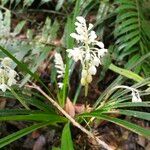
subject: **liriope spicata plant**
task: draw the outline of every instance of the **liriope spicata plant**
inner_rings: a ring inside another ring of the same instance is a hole
[[[129,87],[124,85],[114,84],[111,89],[104,93],[103,98],[99,104],[93,110],[93,112],[89,113],[81,114],[81,117],[92,117],[102,119],[115,123],[137,133],[146,136],[144,137],[148,137],[150,136],[150,132],[147,132],[147,130],[131,123],[120,119],[115,118],[108,116],[112,113],[125,114],[123,115],[138,117],[144,119],[149,120],[150,118],[148,117],[149,113],[136,111],[132,110],[123,110],[117,109],[119,104],[120,105],[130,107],[130,103],[132,108],[141,106],[143,107],[147,105],[148,108],[149,106],[149,101],[147,102],[142,102],[140,95],[146,95],[150,93],[147,90],[149,86],[149,77],[146,81],[141,77],[131,71],[119,68],[120,67],[115,66],[112,64],[110,64],[109,69],[110,69],[124,76],[134,80],[138,82],[137,84],[138,86]],[[93,76],[96,72],[96,67],[91,67],[95,69],[89,69],[91,68],[90,64],[94,65],[93,61],[96,62],[97,66],[99,65],[101,61],[101,57],[104,56],[104,52],[108,53],[106,49],[104,49],[104,44],[101,42],[96,41],[96,36],[95,32],[94,32],[84,28],[85,22],[84,18],[80,16],[81,17],[77,17],[77,21],[80,21],[75,23],[77,33],[71,33],[70,36],[76,39],[79,46],[72,49],[68,49],[67,52],[69,53],[69,57],[73,59],[75,62],[80,61],[81,63],[82,68],[81,75],[81,85],[86,86],[84,85],[89,84],[92,82],[87,82],[87,75],[91,75],[91,70],[92,70]],[[94,56],[99,56],[97,52],[93,57],[92,54],[93,56],[93,51],[91,52],[89,48],[90,47],[84,47],[84,44],[81,43],[85,40],[89,41],[88,45],[92,46],[95,45],[99,47],[94,50],[102,54],[100,58],[96,57],[96,60],[99,59],[99,61],[94,60]],[[64,72],[64,66],[60,65],[61,66],[55,66],[59,69],[58,72],[63,78]],[[145,85],[148,85],[143,93],[140,90],[136,89]],[[116,89],[125,89],[121,92]],[[92,39],[90,39],[91,35],[91,31],[93,35]],[[86,58],[86,54],[89,56],[87,60]],[[130,96],[126,94],[130,92]],[[82,78],[85,78],[83,83]],[[110,94],[115,93],[114,96]],[[62,71],[60,73],[60,67]],[[120,96],[119,93],[123,93]],[[85,74],[82,72],[85,71]],[[61,59],[58,60],[62,60],[62,57]],[[89,36],[84,36],[87,35]],[[116,107],[114,106],[117,105]],[[139,127],[139,132],[138,130]],[[93,45],[92,44],[93,41]],[[93,118],[92,119],[93,122]]]
[[[70,122],[75,126],[85,133],[91,138],[95,139],[99,145],[100,145],[109,150],[113,149],[109,145],[89,131],[78,122],[78,118],[80,122],[84,117],[84,121],[88,117],[92,118],[86,120],[91,123],[95,118],[112,122],[124,127],[134,132],[146,137],[150,137],[150,131],[139,126],[124,120],[110,116],[114,113],[137,117],[146,120],[150,120],[149,113],[132,110],[123,109],[129,107],[149,107],[149,101],[143,102],[141,96],[144,95],[149,94],[149,90],[148,86],[146,86],[150,84],[150,79],[144,79],[135,74],[130,71],[126,70],[118,70],[121,68],[114,68],[113,64],[109,68],[122,75],[131,78],[135,79],[138,83],[130,87],[123,85],[116,85],[105,93],[102,100],[97,107],[93,108],[91,112],[83,112],[82,114],[74,116],[74,118],[67,112],[61,106],[58,102],[49,96],[50,92],[38,75],[33,73],[25,64],[19,61],[7,50],[0,46],[0,49],[17,64],[19,68],[30,75],[43,86],[43,90],[32,82],[30,82],[23,87],[17,91],[17,88],[9,89],[0,95],[11,98],[15,98],[22,101],[26,104],[28,110],[23,109],[21,110],[1,110],[0,116],[0,120],[3,121],[13,120],[14,121],[24,121],[41,122],[30,126],[6,137],[0,139],[0,148],[1,148],[23,136],[39,128],[50,125],[54,125],[58,123],[62,123],[65,124],[62,134],[62,140],[61,149],[64,150],[68,147],[73,150],[73,143],[71,139]],[[76,24],[77,28],[76,29],[77,33],[70,34],[81,42],[77,44],[77,48],[80,53],[74,53],[75,48],[67,50],[67,54],[69,54],[70,59],[81,62],[82,71],[81,72],[81,83],[83,86],[87,84],[91,84],[91,82],[87,82],[87,75],[91,74],[94,75],[96,73],[95,68],[101,64],[102,64],[100,56],[103,56],[104,52],[108,52],[104,47],[103,43],[96,40],[96,33],[92,31],[85,30],[85,20],[82,16],[77,17],[78,22]],[[60,54],[56,52],[54,61],[58,74],[58,78],[66,79],[66,68],[68,67],[64,62]],[[51,104],[45,104],[42,100],[49,100],[56,109],[52,109]],[[63,89],[64,85],[64,81],[62,84],[58,84],[58,87]],[[31,110],[30,105],[36,106],[36,110]],[[65,116],[58,115],[58,111],[62,113]],[[84,69],[87,72],[85,77],[83,73]],[[85,84],[83,84],[82,78],[85,78]],[[142,86],[144,89],[145,87],[144,91],[140,90]],[[86,53],[88,58],[89,59],[85,59]],[[34,89],[34,92],[33,92],[29,89]],[[37,89],[38,95],[35,91]],[[31,94],[34,97],[30,97]],[[91,46],[93,49],[90,50]],[[91,24],[89,30],[92,26]],[[91,65],[93,65],[91,70]],[[12,92],[10,94],[9,90]],[[94,60],[96,57],[96,61]],[[72,68],[68,68],[69,70]]]

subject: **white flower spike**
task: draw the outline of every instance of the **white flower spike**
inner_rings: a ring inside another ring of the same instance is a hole
[[[104,44],[100,41],[98,41],[96,40],[97,36],[95,32],[95,31],[92,30],[93,26],[94,25],[90,23],[87,28],[86,21],[82,16],[80,16],[76,17],[77,21],[75,23],[76,29],[75,27],[76,33],[71,33],[70,36],[76,40],[79,44],[79,46],[72,49],[68,49],[67,51],[68,53],[68,57],[71,57],[75,62],[80,61],[82,66],[81,83],[84,86],[88,86],[88,85],[92,80],[92,75],[95,75],[97,71],[96,67],[98,67],[101,63],[102,62],[101,60],[107,52],[107,49],[104,48]]]
[[[57,77],[58,79],[62,79],[64,77],[65,71],[65,65],[60,54],[56,52],[54,56],[55,67],[57,70]],[[59,81],[58,86],[61,90],[63,86],[63,84],[64,83],[60,82]]]
[[[4,57],[6,58],[1,59],[0,66],[0,88],[4,93],[8,88],[10,91],[10,87],[15,84],[16,84],[16,80],[15,78],[17,75],[16,71],[11,68],[12,60],[8,57]]]

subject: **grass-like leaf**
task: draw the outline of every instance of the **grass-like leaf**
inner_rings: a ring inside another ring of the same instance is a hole
[[[0,139],[0,148],[1,148],[13,142],[14,141],[15,141],[20,138],[38,129],[48,125],[52,123],[48,122],[42,122],[44,123],[39,123],[26,128],[14,133],[9,135],[5,137]]]
[[[132,131],[133,132],[134,132],[147,138],[150,138],[150,130],[148,129],[146,129],[130,122],[116,118],[108,116],[109,115],[105,115],[97,112],[98,113],[92,112],[90,113],[80,115],[83,117],[95,117],[95,118],[104,120],[109,121],[125,128]]]
[[[73,145],[72,139],[71,136],[70,127],[70,123],[67,123],[64,127],[62,134],[61,143],[61,150],[67,150],[69,147],[69,150],[74,150]]]

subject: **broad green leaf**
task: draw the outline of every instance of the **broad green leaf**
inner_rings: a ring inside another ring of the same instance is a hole
[[[127,34],[125,35],[127,36],[122,36],[117,38],[119,39],[116,41],[117,44],[121,42],[125,42],[130,41],[133,39],[135,39],[133,38],[139,36],[139,32],[140,31],[136,30],[131,32]]]
[[[136,4],[133,3],[134,4],[130,5],[125,4],[127,5],[122,5],[122,6],[117,8],[116,11],[118,13],[131,9],[134,10],[138,9],[136,8]]]
[[[133,80],[137,82],[140,82],[144,80],[144,79],[135,73],[129,70],[120,68],[112,64],[109,66],[109,69],[121,75]]]
[[[140,41],[140,36],[137,36],[135,37],[130,41],[125,44],[126,46],[124,50],[125,51],[131,50],[129,49]]]
[[[138,17],[138,13],[133,11],[129,12],[127,12],[119,15],[119,16],[116,20],[117,23],[121,22],[128,18],[134,17]]]
[[[130,18],[122,23],[122,24],[117,27],[119,30],[120,30],[129,25],[131,25],[137,23],[138,23],[138,19],[135,17],[131,17],[133,18]]]
[[[117,0],[117,3],[125,4],[129,5],[127,4],[135,5],[137,4],[133,1],[129,0]]]
[[[18,23],[14,30],[13,35],[14,36],[18,35],[20,33],[26,22],[27,21],[22,21]]]
[[[118,31],[117,36],[120,36],[121,34],[128,33],[130,32],[133,33],[133,29],[134,30],[138,30],[139,27],[138,24],[134,24],[129,26],[128,26],[124,28],[120,31],[121,30]],[[116,27],[116,29],[117,29],[117,28]],[[138,33],[139,33],[139,32],[138,31]],[[128,35],[129,37],[129,34]],[[129,39],[129,38],[128,37],[128,39]],[[131,31],[132,31],[132,32],[131,32]]]
[[[6,30],[7,28],[7,32],[10,32],[11,22],[11,14],[9,10],[6,10],[3,22],[3,24],[5,27]]]
[[[62,134],[61,143],[61,150],[69,150],[67,149],[71,150],[74,150],[73,145],[72,139],[71,136],[70,127],[70,123],[67,123],[64,127]]]

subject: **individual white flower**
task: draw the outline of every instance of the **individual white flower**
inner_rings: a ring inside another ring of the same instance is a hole
[[[94,44],[103,49],[104,49],[104,45],[103,42],[95,41],[94,40]]]
[[[82,52],[79,48],[75,48],[73,49],[68,49],[67,52],[69,53],[68,55],[69,59],[71,56],[76,63],[77,61],[82,59]]]
[[[96,40],[97,36],[95,32],[95,31],[92,30],[93,26],[94,25],[90,23],[87,27],[86,22],[86,20],[81,16],[76,17],[77,21],[75,23],[75,29],[76,33],[71,33],[70,36],[76,40],[79,44],[79,46],[72,49],[68,49],[67,51],[68,53],[68,57],[73,59],[75,62],[80,61],[82,66],[81,83],[82,85],[87,86],[92,80],[92,75],[95,75],[97,71],[96,67],[98,67],[101,63],[101,58],[105,55],[107,51],[104,47],[104,44],[100,41],[98,41]]]
[[[106,49],[100,49],[98,52],[98,57],[101,58],[105,56],[105,54],[109,51]]]
[[[95,75],[97,70],[95,69],[97,68],[93,65],[89,67],[88,72],[90,75]]]
[[[85,60],[88,61],[91,59],[91,55],[90,52],[87,52],[85,55]]]
[[[86,22],[86,20],[81,16],[77,16],[76,18],[81,24],[85,24]]]
[[[93,62],[92,60],[93,66],[94,64],[97,68],[98,67],[100,63],[100,59],[98,57],[94,57]]]
[[[96,33],[94,32],[96,31],[91,31],[89,34],[89,39],[88,43],[91,44],[89,43],[95,42],[95,40],[97,37]]]
[[[63,87],[63,83],[62,82],[58,82],[58,86],[61,90]]]
[[[12,86],[12,85],[16,84],[16,82],[15,78],[17,74],[16,71],[15,71],[11,69],[10,68],[8,75],[8,79],[7,84],[8,86]]]
[[[7,85],[3,83],[1,84],[0,85],[0,89],[4,92],[8,89],[9,89]]]
[[[89,23],[88,31],[89,31],[93,28],[93,24]]]
[[[57,51],[54,56],[55,67],[57,70],[57,77],[58,79],[62,79],[64,77],[65,71],[65,65],[61,56],[59,52],[58,54]],[[58,82],[58,86],[61,90],[63,86],[63,83],[62,82]]]
[[[136,91],[137,92],[133,91],[132,92],[132,102],[142,102],[142,98],[141,100],[139,93]]]
[[[12,61],[9,57],[5,57],[1,62],[1,65],[4,67],[9,66],[10,68],[10,66],[12,62]]]

